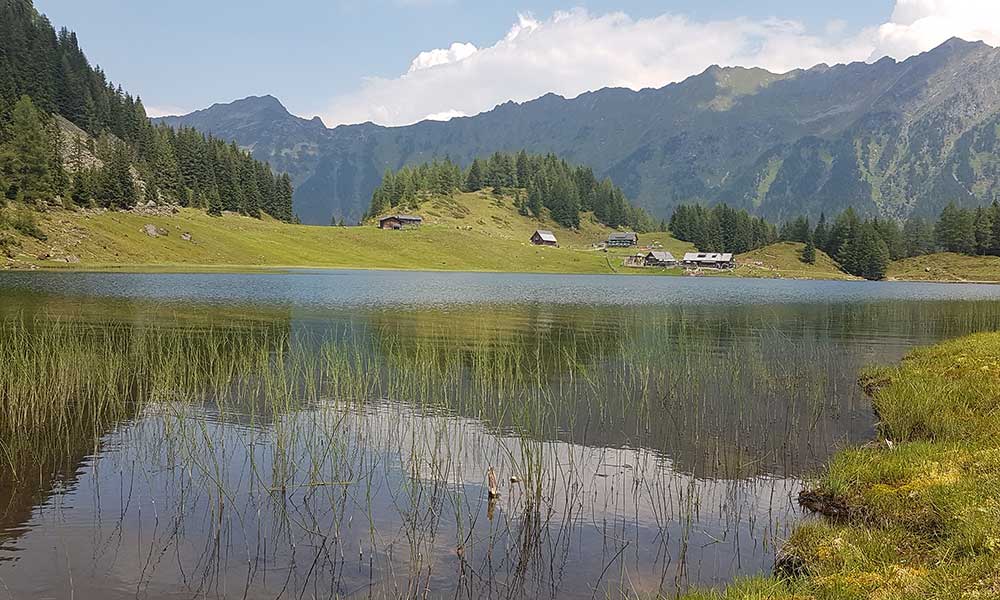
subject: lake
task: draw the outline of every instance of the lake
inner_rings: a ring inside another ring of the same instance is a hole
[[[798,491],[838,449],[873,439],[876,418],[855,382],[863,366],[896,362],[912,347],[1000,327],[1000,286],[852,282],[304,270],[245,274],[0,273],[0,598],[532,597],[584,598],[678,592],[771,571],[776,552],[803,515],[796,502]],[[497,479],[498,497],[490,498],[488,472]]]

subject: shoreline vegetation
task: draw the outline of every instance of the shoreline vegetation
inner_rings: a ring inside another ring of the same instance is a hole
[[[17,208],[1,209],[0,244],[0,269],[28,270],[131,271],[252,271],[298,268],[587,274],[684,275],[684,269],[630,269],[622,266],[623,259],[649,246],[679,256],[696,248],[663,232],[641,234],[639,248],[602,248],[598,245],[613,231],[585,212],[577,229],[563,228],[547,213],[536,219],[518,213],[517,198],[482,191],[426,200],[418,208],[427,224],[409,231],[380,231],[371,222],[359,227],[322,227],[284,223],[269,217],[255,218],[229,213],[216,217],[196,209],[165,207],[139,207],[129,211],[78,209],[31,212],[31,224],[18,216]],[[816,250],[814,263],[802,261],[807,245],[796,242],[778,242],[737,256],[738,268],[724,273],[701,272],[709,276],[787,279],[856,280],[821,250]],[[1000,257],[941,253],[895,261],[889,265],[886,281],[1000,283]],[[535,247],[528,242],[531,232],[538,228],[554,230],[561,244],[558,248]]]
[[[1000,333],[983,333],[912,351],[898,366],[869,368],[858,381],[870,397],[880,421],[876,440],[863,447],[847,449],[834,456],[828,468],[799,499],[803,506],[826,517],[804,522],[791,535],[777,561],[774,576],[737,581],[721,592],[692,592],[685,600],[786,599],[938,599],[1000,597],[1000,432]]]

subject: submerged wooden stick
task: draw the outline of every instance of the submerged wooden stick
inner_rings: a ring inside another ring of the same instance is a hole
[[[494,499],[500,496],[497,477],[493,467],[489,466],[487,473],[488,483],[489,498]]]

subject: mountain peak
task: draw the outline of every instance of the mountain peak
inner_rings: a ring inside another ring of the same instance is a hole
[[[245,98],[234,101],[228,104],[219,104],[215,106],[227,106],[231,108],[238,108],[247,109],[255,111],[278,111],[283,113],[290,114],[281,102],[275,97],[271,95],[265,95],[261,96],[249,96]]]
[[[935,48],[929,51],[930,54],[945,52],[966,52],[990,47],[982,41],[969,41],[959,37],[952,37],[947,40]]]

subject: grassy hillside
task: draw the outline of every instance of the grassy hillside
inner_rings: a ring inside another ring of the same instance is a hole
[[[965,281],[988,282],[1000,282],[1000,257],[984,256],[971,256],[949,253],[940,253],[901,260],[891,264],[886,277],[891,280],[938,281],[960,282]]]
[[[737,256],[738,267],[734,272],[737,276],[760,278],[819,279],[844,280],[856,280],[857,278],[843,272],[832,258],[822,251],[816,250],[816,264],[805,264],[801,259],[805,245],[797,242],[781,242]]]
[[[563,229],[549,219],[536,220],[518,214],[511,199],[478,192],[428,200],[414,212],[423,216],[426,224],[417,230],[382,231],[372,226],[342,228],[290,225],[269,219],[260,220],[234,215],[212,217],[195,210],[138,210],[129,212],[57,211],[38,215],[39,225],[47,238],[44,242],[12,231],[6,235],[16,235],[19,246],[10,250],[6,265],[13,268],[167,268],[188,269],[194,267],[231,268],[308,266],[354,268],[584,273],[621,272],[621,252],[602,252],[593,246],[606,238],[610,230],[584,215],[579,231]],[[531,233],[539,227],[554,230],[561,244],[558,248],[539,248],[528,243]],[[689,251],[691,246],[663,234],[642,237],[643,245],[654,240],[675,253]],[[143,230],[150,224],[163,234],[152,237]]]

